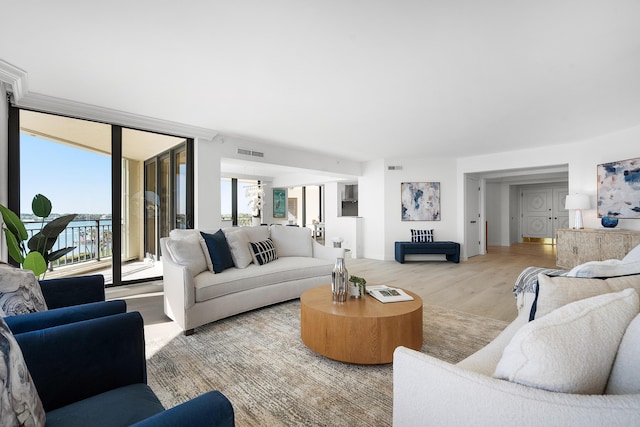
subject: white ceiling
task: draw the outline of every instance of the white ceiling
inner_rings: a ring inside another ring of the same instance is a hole
[[[204,128],[279,145],[341,155],[353,160],[415,156],[464,156],[577,141],[640,124],[640,1],[543,0],[539,1],[415,0],[234,1],[202,0],[179,2],[151,0],[92,2],[82,0],[3,2],[0,32],[0,58],[26,71],[31,92]]]

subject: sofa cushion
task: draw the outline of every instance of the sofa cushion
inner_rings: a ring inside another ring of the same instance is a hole
[[[620,291],[624,289],[631,288],[635,289],[640,292],[640,275],[617,277],[607,279],[560,277],[550,277],[543,274],[538,274],[538,287],[536,301],[532,310],[532,317],[537,319],[568,303],[602,294]]]
[[[5,426],[45,426],[45,412],[30,374],[28,370],[20,348],[4,319],[0,318],[0,363],[2,367],[0,371],[0,410],[0,425]]]
[[[175,239],[171,238],[165,242],[170,255],[176,263],[187,267],[194,276],[206,270],[207,270],[207,265],[200,241],[201,238],[199,232],[180,239]]]
[[[540,318],[528,323],[521,328],[507,346],[496,368],[495,377],[529,386],[556,392],[583,394],[600,394],[604,392],[614,359],[625,330],[640,309],[638,294],[634,289],[626,289],[621,292],[606,294],[570,303]]]
[[[637,365],[640,352],[640,315],[637,315],[632,321],[627,328],[621,342],[607,383],[606,394],[636,394],[640,393],[640,370]]]
[[[242,228],[249,242],[258,242],[263,241],[269,238],[270,234],[269,227],[265,226],[247,226]]]
[[[433,229],[423,230],[411,229],[411,242],[433,242],[434,238]]]
[[[33,272],[29,270],[25,270],[6,265],[0,266],[0,308],[4,313],[5,316],[16,315],[42,311],[46,311],[47,307],[39,284]]]
[[[290,227],[279,225],[272,225],[270,229],[271,238],[275,245],[276,251],[279,257],[313,257],[312,239],[309,228],[303,227]]]
[[[304,257],[280,257],[276,260],[261,266],[252,263],[244,269],[226,269],[223,274],[214,274],[206,271],[194,277],[195,287],[195,302],[200,302],[233,293],[285,282],[300,280],[326,275],[328,284],[330,280],[330,276],[334,265],[333,261],[316,258]]]
[[[127,426],[164,411],[162,404],[147,384],[132,384],[105,392],[51,411],[47,412],[47,427],[67,426],[71,425],[78,426],[107,427],[112,426]]]
[[[275,247],[272,240],[269,237],[268,239],[260,242],[250,242],[250,246],[252,251],[253,262],[258,265],[263,265],[275,260],[278,258]]]
[[[191,236],[196,236],[199,238],[201,237],[198,230],[194,229],[174,229],[170,231],[169,236],[170,238],[175,240],[179,240],[190,237]]]
[[[227,240],[231,254],[235,267],[242,269],[247,267],[252,261],[251,250],[250,252],[248,236],[243,229],[245,227],[235,227],[231,228],[225,228],[223,231]]]
[[[566,274],[570,277],[599,278],[604,278],[636,274],[640,274],[640,261],[632,261],[626,262],[622,260],[614,259],[599,261],[592,261],[579,265],[575,267]]]
[[[216,233],[212,234],[201,232],[205,246],[203,248],[209,255],[210,262],[208,264],[208,269],[216,274],[234,266],[234,264],[227,240],[222,230],[218,230]]]

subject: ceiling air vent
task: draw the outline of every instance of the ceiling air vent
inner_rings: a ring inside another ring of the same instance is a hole
[[[259,157],[264,157],[264,153],[247,149],[239,148],[238,147],[237,152],[238,154],[250,156]]]
[[[388,166],[388,170],[401,170],[404,168],[401,166]]]

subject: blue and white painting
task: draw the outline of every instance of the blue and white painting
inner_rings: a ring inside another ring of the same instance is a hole
[[[440,221],[440,182],[407,182],[401,184],[402,221]]]
[[[618,218],[640,218],[640,158],[625,160],[602,164],[597,166],[598,186],[597,212],[599,217],[608,216]]]

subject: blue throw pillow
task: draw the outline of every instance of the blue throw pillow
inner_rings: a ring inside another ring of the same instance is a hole
[[[233,260],[231,254],[226,238],[222,230],[218,230],[216,233],[212,234],[201,232],[202,237],[205,241],[213,266],[214,272],[219,273],[226,269],[234,266]]]

